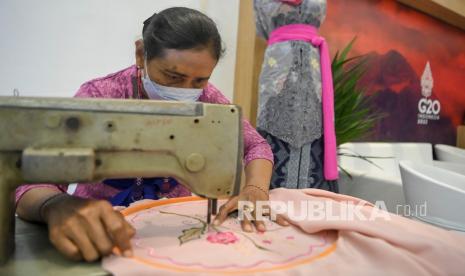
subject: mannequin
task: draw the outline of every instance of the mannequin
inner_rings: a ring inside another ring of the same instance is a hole
[[[271,188],[283,187],[288,188],[318,188],[335,192],[338,190],[337,183],[337,168],[335,152],[334,117],[334,110],[323,110],[324,96],[322,82],[321,57],[320,52],[324,54],[318,46],[313,44],[321,43],[322,38],[316,35],[302,39],[293,37],[302,27],[304,36],[318,28],[324,19],[326,12],[326,1],[322,0],[284,1],[254,0],[254,7],[256,18],[256,24],[258,35],[268,40],[268,46],[266,50],[259,83],[259,102],[257,128],[262,136],[267,139],[273,149],[275,164],[271,184]],[[329,137],[324,137],[329,129],[334,137],[334,145],[330,152],[325,145]],[[290,34],[292,37],[279,40],[276,44],[276,36]],[[332,92],[332,79],[331,82],[330,106],[334,108]],[[329,124],[323,124],[324,115],[331,119]],[[324,169],[329,162],[332,168],[329,172]],[[332,156],[326,160],[325,149]],[[284,30],[288,27],[293,29]]]

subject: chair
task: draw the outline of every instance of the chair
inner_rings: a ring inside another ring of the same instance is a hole
[[[449,170],[440,167],[408,161],[400,161],[400,167],[401,175],[406,202],[412,211],[411,216],[419,220],[445,228],[453,230],[465,232],[465,216],[462,211],[465,210],[465,175]],[[426,204],[426,212],[423,214],[418,213],[418,207]]]

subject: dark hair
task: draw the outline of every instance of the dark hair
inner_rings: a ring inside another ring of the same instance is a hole
[[[165,49],[172,49],[181,50],[206,47],[210,48],[213,57],[218,61],[224,52],[222,45],[221,38],[215,23],[209,17],[198,11],[192,9],[181,7],[174,7],[162,11],[153,15],[144,22],[143,31],[144,50],[147,59],[150,60],[158,57],[162,57]]]

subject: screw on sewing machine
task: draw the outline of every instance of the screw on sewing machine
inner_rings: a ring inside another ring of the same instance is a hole
[[[76,131],[79,129],[80,125],[80,121],[78,117],[73,117],[75,116],[67,118],[65,124],[67,128],[71,130]]]
[[[106,124],[106,131],[110,132],[114,132],[116,129],[115,123],[111,121],[108,121]]]

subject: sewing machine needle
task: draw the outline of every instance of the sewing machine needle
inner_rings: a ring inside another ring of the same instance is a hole
[[[212,199],[212,215],[215,215],[216,217],[218,209],[217,206],[217,201],[219,200],[215,199]]]
[[[209,198],[208,200],[207,215],[207,224],[209,225],[211,223],[212,207],[213,203],[212,205],[212,199]]]

